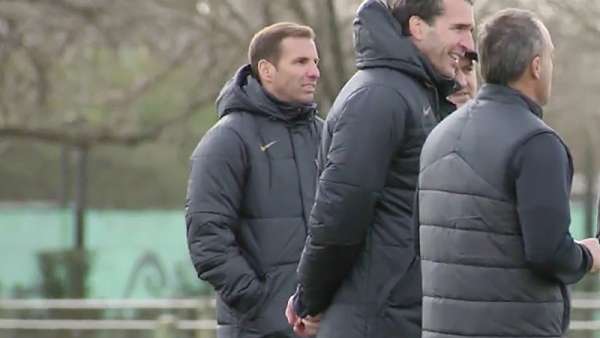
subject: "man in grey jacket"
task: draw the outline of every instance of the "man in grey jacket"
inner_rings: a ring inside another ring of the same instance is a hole
[[[299,289],[288,305],[288,319],[292,325],[300,318],[323,314],[317,336],[331,338],[359,338],[419,337],[421,330],[421,274],[412,216],[420,150],[427,135],[439,119],[439,105],[453,87],[457,61],[473,48],[472,30],[474,22],[472,0],[400,0],[389,9],[381,0],[367,0],[359,7],[354,23],[354,37],[357,71],[340,92],[327,118],[322,139],[319,160],[320,176],[314,206],[311,213],[309,234],[299,266]]]
[[[578,282],[588,271],[597,272],[600,268],[600,246],[596,237],[575,242],[569,233],[570,215],[569,203],[573,166],[569,150],[555,131],[544,123],[542,108],[550,98],[553,64],[553,44],[548,30],[534,14],[525,10],[509,9],[495,14],[481,27],[478,42],[481,71],[484,84],[474,99],[450,115],[434,129],[425,143],[421,157],[418,200],[423,284],[423,338],[465,337],[563,337],[569,324],[570,302],[566,285]]]
[[[314,199],[317,170],[315,163],[322,125],[316,114],[314,95],[319,76],[317,52],[312,29],[291,23],[280,23],[265,28],[255,35],[249,47],[249,64],[240,68],[235,75],[223,88],[217,100],[218,121],[204,136],[192,154],[186,206],[187,239],[191,258],[199,277],[212,285],[216,291],[217,307],[217,337],[222,338],[295,337],[283,314],[286,302],[296,285],[296,268],[305,240],[308,216]]]

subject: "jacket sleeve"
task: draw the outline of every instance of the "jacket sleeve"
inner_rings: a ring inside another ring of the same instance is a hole
[[[238,134],[232,129],[217,125],[206,134],[196,148],[191,159],[191,171],[188,183],[186,202],[186,220],[188,249],[199,278],[211,284],[226,304],[241,313],[247,313],[257,307],[264,293],[263,284],[242,254],[235,235],[239,220],[240,206],[245,183],[245,174],[247,158],[243,142]]]
[[[569,232],[570,218],[569,196],[570,192],[570,180],[572,173],[571,163],[564,146],[556,136],[549,133],[544,133],[531,138],[517,150],[514,161],[516,170],[515,190],[518,203],[517,207],[524,243],[525,257],[531,269],[543,277],[566,284],[574,283],[580,280],[587,272],[591,266],[591,259],[590,254],[583,246],[576,243]]]
[[[342,281],[351,269],[365,241],[367,230],[373,221],[374,210],[386,181],[391,159],[404,133],[405,117],[407,108],[405,102],[394,90],[381,86],[360,89],[348,98],[336,120],[328,121],[324,136],[331,139],[317,187],[317,192],[309,223],[309,232],[298,268],[299,286],[294,305],[296,310],[301,316],[318,314],[325,310]]]

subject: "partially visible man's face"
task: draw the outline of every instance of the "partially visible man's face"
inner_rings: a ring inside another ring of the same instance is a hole
[[[475,62],[470,57],[462,56],[457,66],[455,80],[460,86],[459,90],[448,97],[448,100],[454,104],[458,108],[465,104],[469,100],[475,97],[477,89],[477,79],[475,67]]]
[[[427,25],[427,31],[423,40],[416,44],[421,51],[429,60],[435,69],[443,76],[450,78],[455,78],[456,65],[467,50],[474,50],[474,44],[472,32],[474,25],[474,19],[473,6],[464,0],[444,0],[444,14],[435,18],[432,25]]]
[[[551,95],[552,82],[553,68],[553,60],[554,46],[549,32],[543,23],[539,22],[540,28],[544,37],[545,43],[544,51],[541,56],[542,66],[541,71],[541,75],[539,83],[540,84],[537,89],[537,95],[540,101],[540,104],[543,105],[547,104]]]
[[[267,89],[276,97],[280,100],[285,102],[306,104],[314,102],[314,96],[317,84],[320,74],[318,67],[319,60],[316,46],[313,40],[308,38],[303,38],[289,37],[282,40],[280,46],[280,57],[275,67],[271,82]]]

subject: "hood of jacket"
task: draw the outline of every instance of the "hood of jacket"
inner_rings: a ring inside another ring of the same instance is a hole
[[[455,83],[453,79],[446,78],[433,69],[431,64],[412,42],[409,36],[403,34],[401,25],[392,15],[386,5],[379,0],[367,0],[360,5],[353,23],[354,35],[354,44],[356,55],[356,64],[358,69],[381,67],[389,68],[401,71],[423,82],[436,87],[439,93],[445,97],[453,90]]]
[[[316,104],[302,104],[282,102],[266,91],[256,78],[252,75],[251,66],[247,64],[238,69],[234,76],[223,87],[216,101],[217,112],[220,119],[231,112],[240,111],[249,112],[249,113],[266,116],[272,119],[290,122],[299,121],[313,118],[316,113]]]

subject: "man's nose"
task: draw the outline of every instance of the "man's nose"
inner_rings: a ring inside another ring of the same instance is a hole
[[[461,89],[464,88],[466,88],[467,84],[467,79],[465,75],[461,69],[457,69],[455,79],[455,81],[459,84]]]
[[[313,79],[319,79],[320,77],[320,71],[317,64],[316,63],[312,63],[308,70],[308,77],[312,78]]]
[[[471,31],[466,31],[465,33],[461,35],[461,38],[459,42],[462,48],[463,47],[465,50],[470,51],[474,51],[475,49],[475,45],[473,35]]]

